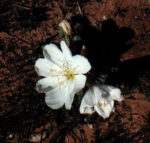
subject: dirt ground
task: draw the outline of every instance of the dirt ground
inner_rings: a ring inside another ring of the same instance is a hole
[[[0,91],[0,143],[26,143],[30,142],[47,143],[76,143],[117,143],[131,143],[135,142],[140,143],[150,143],[150,50],[150,0],[79,0],[55,0],[51,1],[47,0],[1,0],[0,3]],[[61,39],[59,33],[59,24],[63,19],[67,19],[71,23],[72,29],[72,36],[78,35],[81,39],[77,41],[72,41],[70,44],[73,53],[81,53],[81,48],[83,44],[86,46],[86,55],[93,67],[92,71],[94,75],[91,80],[119,87],[122,91],[125,101],[115,104],[115,110],[108,119],[103,119],[95,113],[92,115],[80,115],[78,110],[78,96],[75,100],[71,110],[67,112],[64,108],[57,110],[52,110],[46,106],[43,94],[38,94],[35,89],[35,85],[39,78],[34,69],[35,60],[42,56],[42,46],[52,42],[58,45]]]

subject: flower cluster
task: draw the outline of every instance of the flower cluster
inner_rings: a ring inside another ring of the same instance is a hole
[[[43,47],[43,52],[44,58],[40,58],[36,60],[35,65],[35,69],[38,75],[42,77],[44,77],[37,82],[36,86],[39,93],[45,93],[45,101],[48,106],[53,109],[58,109],[65,105],[66,110],[70,110],[74,99],[75,94],[84,88],[86,82],[86,78],[85,74],[90,71],[91,67],[91,66],[88,60],[84,56],[78,55],[72,56],[72,54],[70,50],[64,41],[61,41],[60,45],[61,49],[61,50],[54,44],[50,44]],[[101,85],[99,86],[94,86],[89,89],[85,94],[81,103],[80,108],[80,113],[86,113],[90,114],[94,112],[95,111],[101,116],[104,118],[109,117],[110,113],[110,112],[114,110],[114,100],[120,101],[124,98],[122,98],[120,89],[105,85]]]

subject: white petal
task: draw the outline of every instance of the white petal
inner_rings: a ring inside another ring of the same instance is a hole
[[[84,74],[88,72],[91,68],[91,66],[89,62],[85,57],[78,55],[74,56],[73,57],[73,68],[75,68],[75,73],[78,74]]]
[[[50,45],[46,45],[43,49],[43,53],[44,57],[52,61],[59,66],[63,66],[64,61],[64,57],[63,54],[58,47],[54,44],[48,44]]]
[[[106,85],[102,85],[99,87],[101,87],[108,91],[112,99],[118,101],[122,101],[123,99],[123,97],[121,95],[121,90],[118,88],[112,86]]]
[[[100,101],[103,100],[104,102],[104,99],[106,103],[107,102],[113,109],[114,105],[114,101],[111,97],[109,92],[107,91],[109,90],[107,90],[100,85],[101,86],[96,86],[92,87],[94,88],[95,99],[96,101]],[[95,103],[98,104],[98,103],[99,102]]]
[[[86,80],[86,76],[82,75],[77,75],[75,76],[73,81],[69,80],[71,81],[68,81],[68,90],[69,90],[67,95],[66,93],[67,96],[65,104],[66,109],[69,109],[67,110],[71,109],[71,106],[74,99],[75,94],[81,90],[85,85]]]
[[[92,107],[95,103],[94,104],[95,98],[95,94],[94,96],[93,88],[90,88],[85,94],[82,100],[81,104],[84,103],[84,104],[89,106]]]
[[[95,98],[94,100],[95,96],[93,90],[93,88],[90,88],[85,94],[81,102],[80,109],[80,113],[87,113],[86,110],[86,108],[92,108],[94,106]]]
[[[107,102],[105,103],[107,104],[101,107],[102,109],[106,115],[109,115],[112,110],[112,106],[111,103]]]
[[[68,83],[65,85],[67,85],[66,89],[67,87],[66,91],[67,90],[65,97],[65,108],[68,110],[70,110],[73,102],[75,93],[74,94],[73,88],[74,90],[74,81],[70,80],[69,80],[65,83]]]
[[[93,88],[94,90],[95,98],[97,102],[94,107],[94,108],[97,112],[98,114],[104,118],[105,118],[109,117],[110,113],[114,108],[113,109],[114,105],[114,102],[110,96],[108,91],[107,93],[107,91],[103,88],[99,88],[102,86],[94,86]],[[100,106],[99,103],[100,102],[104,104],[105,105]]]
[[[102,99],[104,94],[105,94],[103,90],[97,86],[93,86],[93,91],[95,96],[94,100],[95,102],[93,103],[98,104],[98,101]]]
[[[45,77],[49,75],[49,71],[50,67],[49,63],[47,59],[40,58],[36,60],[35,65],[35,69],[39,76],[44,76]]]
[[[45,58],[38,58],[40,59],[36,60],[35,67],[35,69],[39,76],[45,76],[43,77],[52,76],[61,75],[60,71],[62,70],[56,65],[50,61]]]
[[[114,107],[114,101],[112,101],[114,100],[110,101],[110,104],[113,111],[115,110]]]
[[[45,101],[48,106],[53,109],[58,109],[62,107],[64,105],[65,101],[66,87],[64,86],[59,86],[46,93]]]
[[[38,92],[41,93],[45,93],[52,89],[53,88],[57,87],[59,83],[58,82],[58,78],[53,76],[54,77],[47,77],[39,80],[36,85],[37,89]]]
[[[91,113],[95,112],[94,106],[90,106],[87,104],[84,103],[86,102],[82,102],[80,106],[79,110],[81,114],[93,114]]]
[[[65,108],[68,110],[70,110],[74,99],[75,94],[73,92],[72,94],[69,94],[68,93],[67,98],[65,102]]]
[[[89,114],[91,114],[95,112],[94,107],[86,107],[84,111],[84,113]]]
[[[84,88],[86,80],[86,76],[84,75],[75,75],[74,79],[75,78],[74,80],[75,84],[74,89],[74,93],[76,93],[80,91],[80,90]]]
[[[72,54],[70,50],[66,44],[65,41],[61,41],[60,44],[63,54],[67,62],[70,62],[68,63],[72,62]]]
[[[111,106],[112,105],[109,104],[105,105],[102,109],[99,105],[95,105],[94,108],[98,114],[104,118],[108,118],[109,117],[112,110]]]

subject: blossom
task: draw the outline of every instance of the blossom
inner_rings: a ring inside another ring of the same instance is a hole
[[[113,112],[114,110],[114,100],[121,101],[123,100],[123,97],[121,96],[121,92],[119,88],[116,88],[112,86],[106,85],[102,85],[98,86],[94,86],[89,89],[85,94],[81,102],[80,109],[80,113],[85,114],[85,113],[90,114],[94,113],[95,111],[101,116],[104,118],[108,118],[112,110]]]
[[[56,109],[61,108],[65,104],[65,108],[69,110],[71,107],[74,97],[75,93],[79,92],[85,85],[86,80],[86,76],[83,74],[86,74],[91,68],[91,66],[88,60],[84,57],[80,55],[78,55],[72,56],[72,54],[70,50],[64,41],[61,41],[60,45],[61,49],[61,51],[55,44],[51,44],[44,46],[43,51],[44,58],[40,58],[36,60],[35,67],[35,69],[39,76],[45,77],[38,81],[36,85],[37,89],[38,92],[46,94],[45,99],[46,104],[52,109]]]

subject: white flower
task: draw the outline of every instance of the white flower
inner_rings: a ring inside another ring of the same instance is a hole
[[[48,106],[53,109],[57,109],[61,107],[65,104],[65,109],[70,109],[74,98],[75,93],[79,92],[85,85],[86,80],[86,76],[82,74],[88,73],[87,72],[91,69],[91,65],[85,57],[78,55],[72,56],[71,52],[64,41],[61,41],[60,45],[61,47],[61,51],[56,45],[52,44],[47,45],[43,48],[43,52],[44,58],[40,58],[36,61],[35,65],[35,69],[39,76],[43,76],[44,78],[39,80],[36,85],[37,89],[38,92],[46,94],[45,101]]]
[[[123,97],[121,96],[121,92],[119,88],[116,88],[112,86],[105,85],[102,85],[98,86],[94,86],[89,89],[85,94],[82,100],[80,107],[80,113],[84,114],[89,113],[87,114],[91,114],[96,111],[98,114],[104,118],[108,118],[112,110],[113,112],[114,110],[114,100],[121,101],[123,100]]]

